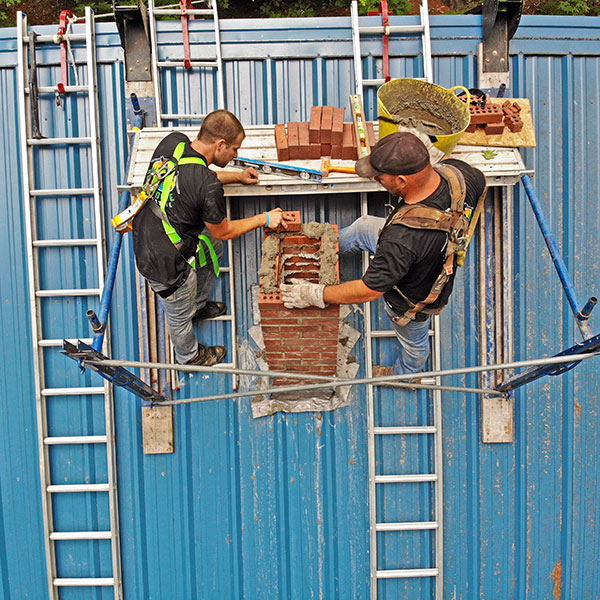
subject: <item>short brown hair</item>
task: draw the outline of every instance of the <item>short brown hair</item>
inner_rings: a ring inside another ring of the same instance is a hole
[[[243,126],[234,114],[226,110],[217,110],[207,115],[203,120],[197,139],[205,143],[211,143],[220,138],[224,139],[227,144],[231,144],[238,138],[240,134],[244,134]]]

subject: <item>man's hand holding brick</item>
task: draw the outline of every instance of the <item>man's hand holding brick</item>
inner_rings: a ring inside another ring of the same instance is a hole
[[[281,284],[280,289],[282,293],[284,306],[287,308],[305,308],[311,306],[315,306],[322,309],[326,307],[323,297],[325,285],[307,282],[297,279],[292,279],[292,284]]]

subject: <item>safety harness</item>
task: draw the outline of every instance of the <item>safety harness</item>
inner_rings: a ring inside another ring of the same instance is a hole
[[[455,166],[438,164],[433,167],[448,184],[451,198],[451,205],[446,211],[419,204],[406,204],[397,211],[386,225],[400,224],[413,229],[437,230],[445,232],[448,236],[447,243],[445,248],[443,269],[436,279],[427,297],[423,300],[415,304],[396,285],[394,288],[408,304],[410,308],[404,314],[391,319],[396,323],[403,326],[414,320],[418,313],[433,315],[439,314],[443,307],[433,308],[426,308],[436,301],[453,274],[455,266],[455,257],[457,266],[464,264],[464,258],[469,239],[475,224],[470,226],[473,211],[471,207],[465,207],[466,186],[463,174]],[[485,189],[477,205],[476,213],[477,219],[486,193]]]
[[[150,202],[153,212],[162,220],[164,231],[178,251],[181,247],[182,239],[170,223],[167,216],[166,207],[168,202],[174,202],[175,198],[173,194],[178,170],[181,165],[196,164],[207,166],[203,159],[196,157],[182,157],[186,143],[181,141],[176,147],[171,158],[164,163],[159,163],[164,174],[154,193],[154,202]],[[207,235],[201,234],[198,237],[197,253],[199,266],[203,267],[207,264],[207,260],[203,245],[205,245],[209,253],[215,274],[218,278],[220,271],[218,258],[210,239]],[[196,269],[196,255],[194,254],[187,261],[192,268]],[[153,176],[151,167],[147,177]]]

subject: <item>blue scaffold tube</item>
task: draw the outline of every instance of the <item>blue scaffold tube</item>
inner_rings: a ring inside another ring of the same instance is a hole
[[[100,352],[102,348],[106,325],[111,302],[123,235],[117,231],[113,232],[111,248],[108,259],[106,275],[97,318],[101,325],[100,329],[94,332],[94,336],[92,344],[92,348],[98,352]],[[143,122],[143,113],[140,108],[136,97],[132,94],[131,100],[134,108],[135,118],[131,128],[135,129],[141,129]],[[120,193],[118,213],[125,209],[130,203],[130,195],[129,191],[124,191]],[[127,170],[128,170],[133,150],[134,138],[132,138],[130,143],[127,164]],[[104,224],[98,224],[99,227]]]

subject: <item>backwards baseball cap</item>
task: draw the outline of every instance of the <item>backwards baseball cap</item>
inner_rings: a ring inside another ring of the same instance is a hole
[[[372,149],[371,154],[358,160],[355,165],[356,172],[360,177],[371,178],[381,174],[402,175],[408,175],[416,173],[424,169],[430,162],[429,152],[421,140],[411,133],[407,132],[395,132],[379,140]]]

